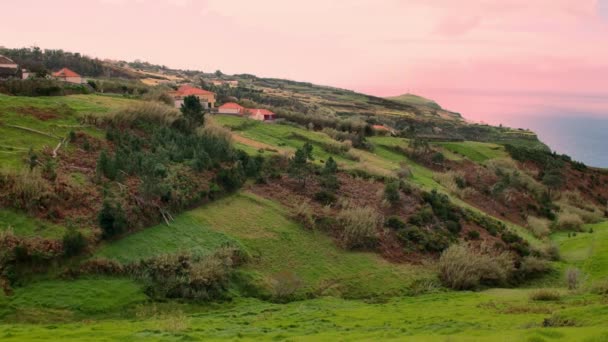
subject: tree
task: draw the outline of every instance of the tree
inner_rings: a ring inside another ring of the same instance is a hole
[[[293,158],[290,159],[288,174],[293,178],[298,180],[303,189],[306,185],[306,180],[309,174],[309,169],[308,160],[311,159],[312,161],[312,151],[313,147],[308,142],[302,147],[297,149]]]
[[[204,124],[204,112],[203,107],[198,97],[191,95],[185,97],[180,109],[183,115],[187,122],[189,129],[193,131],[196,128]]]
[[[555,190],[561,187],[563,183],[563,176],[559,170],[557,169],[552,169],[545,173],[545,174],[542,179],[542,183],[548,188],[548,192],[549,198],[551,198],[552,190]]]
[[[329,156],[329,158],[325,163],[325,165],[321,173],[321,185],[329,189],[333,190],[337,190],[340,185],[338,179],[336,175],[337,171],[337,164],[333,158]]]
[[[107,239],[113,237],[123,232],[127,225],[126,218],[123,210],[120,204],[112,205],[108,200],[104,201],[102,209],[98,215],[98,221],[100,226],[102,230],[102,238]]]

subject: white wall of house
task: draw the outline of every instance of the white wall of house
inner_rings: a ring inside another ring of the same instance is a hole
[[[237,115],[242,113],[240,112],[243,110],[236,108],[219,108],[218,111],[218,113],[225,114],[233,114]]]
[[[70,83],[79,84],[83,83],[83,81],[82,77],[59,77],[58,79],[62,81]]]

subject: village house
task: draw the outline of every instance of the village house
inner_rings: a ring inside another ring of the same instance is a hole
[[[0,55],[0,79],[16,78],[20,78],[20,69],[18,65],[13,61],[9,58],[2,55]]]
[[[67,68],[64,68],[54,73],[53,72],[52,76],[57,79],[68,83],[81,84],[83,83],[83,79],[80,75],[73,71]]]
[[[236,103],[230,102],[222,105],[218,107],[218,113],[222,114],[226,114],[243,115],[245,111],[245,108]]]
[[[249,114],[250,118],[261,121],[274,121],[276,117],[276,114],[269,110],[265,109],[246,109]]]
[[[205,109],[210,109],[214,107],[215,103],[215,93],[195,87],[188,85],[182,85],[178,90],[171,93],[174,99],[175,107],[179,108],[183,103],[185,97],[193,95],[198,98]]]
[[[375,131],[377,135],[388,135],[392,133],[391,129],[383,125],[372,125],[373,130]]]

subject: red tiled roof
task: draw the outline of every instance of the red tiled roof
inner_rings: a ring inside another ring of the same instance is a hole
[[[226,103],[219,107],[219,109],[237,109],[241,110],[245,108],[236,103],[230,102],[228,103]]]
[[[390,130],[386,127],[382,125],[372,125],[373,129],[378,130],[383,130],[388,131]]]
[[[188,85],[182,85],[177,91],[178,94],[182,96],[197,95],[207,95],[212,94],[214,95],[215,93],[205,90]]]
[[[7,57],[2,55],[0,55],[0,64],[17,64],[14,61]]]
[[[259,114],[257,113],[264,115],[272,115],[276,114],[271,111],[266,109],[247,109],[252,115],[255,114]]]
[[[53,76],[56,77],[80,77],[80,75],[73,71],[67,68],[65,68],[53,73]]]

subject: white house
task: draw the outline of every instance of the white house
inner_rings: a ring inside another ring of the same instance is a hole
[[[62,81],[70,83],[79,84],[83,83],[83,79],[80,75],[73,71],[67,68],[64,68],[54,73],[53,72],[52,76]]]
[[[222,105],[218,107],[218,113],[222,114],[226,114],[243,115],[245,111],[245,108],[236,103],[232,102],[230,102]]]

